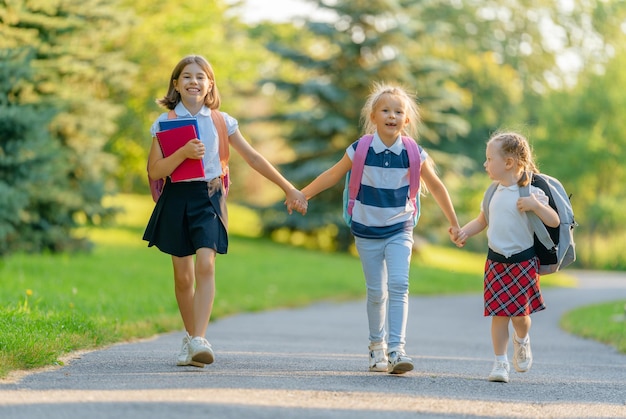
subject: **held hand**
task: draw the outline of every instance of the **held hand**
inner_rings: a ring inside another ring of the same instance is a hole
[[[459,228],[455,226],[452,226],[448,228],[448,232],[452,241],[455,242],[458,238],[460,232],[460,228]]]
[[[198,139],[193,139],[186,143],[182,148],[185,158],[194,159],[203,159],[205,151],[205,147],[203,143]]]
[[[286,207],[287,205],[287,210],[290,215],[294,209],[303,215],[305,215],[307,211],[308,205],[305,195],[301,192],[295,189],[288,192],[285,202]]]
[[[468,237],[467,235],[463,230],[458,227],[450,227],[448,230],[450,237],[451,241],[458,247],[463,247]]]
[[[306,215],[308,207],[308,203],[307,202],[295,201],[291,206],[291,208],[288,207],[289,214],[292,214],[291,210],[295,210],[301,214],[302,215]]]

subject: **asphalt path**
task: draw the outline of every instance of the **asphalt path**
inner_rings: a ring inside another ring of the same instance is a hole
[[[482,296],[411,297],[406,353],[415,360],[416,370],[404,375],[368,372],[366,315],[363,301],[344,303],[322,303],[303,308],[237,315],[210,323],[208,337],[216,352],[216,362],[206,368],[176,367],[174,362],[183,334],[179,332],[166,334],[144,341],[116,345],[97,351],[75,354],[63,367],[14,376],[0,383],[0,419],[116,418],[151,419],[193,417],[226,418],[355,418],[359,419],[420,417],[449,418],[626,418],[626,357],[609,346],[572,336],[559,329],[558,322],[563,313],[575,307],[598,302],[626,299],[626,274],[572,271],[579,280],[578,288],[544,289],[547,310],[534,315],[531,336],[534,361],[531,371],[521,374],[512,371],[509,384],[487,382],[493,359],[490,337],[490,320],[482,316]],[[626,326],[620,314],[610,321],[619,321]]]

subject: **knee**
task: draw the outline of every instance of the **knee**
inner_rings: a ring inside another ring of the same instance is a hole
[[[194,276],[192,272],[188,272],[175,275],[175,287],[177,291],[183,291],[181,292],[188,291],[193,289],[194,283]]]
[[[397,278],[394,280],[390,280],[388,287],[389,287],[389,293],[395,295],[403,295],[407,293],[409,288],[409,284],[408,277],[403,277],[401,278]]]
[[[376,304],[381,304],[385,301],[387,296],[385,292],[381,289],[368,288],[367,291],[367,299],[369,303]]]
[[[210,249],[202,248],[197,251],[195,268],[196,272],[196,276],[199,278],[213,278],[215,271],[215,251]]]
[[[196,274],[198,278],[213,278],[215,271],[215,267],[214,260],[208,259],[202,260],[197,260],[196,265]]]

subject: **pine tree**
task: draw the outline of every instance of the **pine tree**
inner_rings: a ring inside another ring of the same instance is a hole
[[[112,212],[102,206],[102,197],[113,188],[106,182],[115,167],[115,158],[104,151],[110,136],[116,129],[115,119],[121,110],[110,98],[111,92],[124,87],[130,81],[128,64],[122,60],[114,42],[118,33],[126,26],[126,12],[114,10],[118,0],[33,0],[28,2],[0,0],[0,49],[6,53],[28,46],[32,58],[21,63],[32,70],[29,77],[13,77],[3,80],[3,91],[7,96],[5,106],[21,109],[2,114],[5,121],[10,117],[24,122],[7,122],[2,127],[4,134],[11,130],[9,137],[1,139],[19,145],[20,150],[36,150],[38,176],[24,178],[19,193],[28,209],[28,215],[20,214],[21,231],[4,247],[37,251],[44,249],[59,250],[67,249],[70,231],[77,221],[99,223]],[[28,159],[10,161],[28,167]],[[52,185],[44,182],[46,175],[56,180]],[[9,74],[16,71],[16,66],[11,64]],[[6,182],[12,179],[8,174],[1,179]],[[19,84],[19,95],[13,93]]]
[[[49,136],[47,127],[54,115],[54,109],[41,103],[24,103],[25,89],[32,79],[31,64],[32,52],[28,49],[7,49],[0,52],[0,255],[19,250],[26,251],[59,250],[77,246],[82,240],[72,238],[71,231],[75,224],[67,212],[67,206],[59,199],[68,186],[67,178],[68,168],[63,162],[63,152],[58,142]]]
[[[438,25],[420,21],[421,12],[430,2],[407,0],[339,0],[332,2],[316,1],[319,7],[336,13],[337,19],[331,22],[308,20],[292,39],[269,43],[268,48],[300,69],[300,77],[268,79],[263,82],[273,84],[290,104],[290,109],[276,118],[293,124],[288,139],[297,156],[296,161],[281,168],[289,180],[302,187],[341,158],[347,146],[360,136],[359,118],[361,109],[370,91],[372,82],[381,81],[402,85],[417,96],[422,108],[421,143],[436,144],[440,135],[452,135],[467,128],[461,118],[447,113],[459,105],[460,99],[448,77],[455,70],[448,62],[437,59],[428,51],[439,30]],[[333,224],[339,227],[337,239],[340,248],[345,248],[351,239],[341,217],[340,205],[343,185],[337,185],[333,190],[324,192],[315,198],[306,217],[286,217],[278,207],[263,212],[266,232],[288,225],[294,229],[311,230],[323,225]]]

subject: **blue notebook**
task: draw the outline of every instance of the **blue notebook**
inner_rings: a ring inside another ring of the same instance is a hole
[[[160,121],[159,124],[161,131],[164,131],[169,129],[176,128],[181,126],[192,125],[195,127],[196,133],[199,133],[197,118],[189,117],[183,117],[185,118],[168,119]]]

